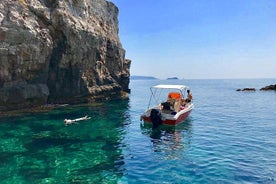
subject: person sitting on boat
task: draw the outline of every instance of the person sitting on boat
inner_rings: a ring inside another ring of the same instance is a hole
[[[192,98],[192,94],[189,89],[188,91],[187,89],[187,97],[185,101],[188,103],[191,102],[193,97]]]
[[[180,101],[181,97],[181,94],[178,92],[170,92],[168,95],[167,103],[168,101],[171,105],[173,107],[175,102],[178,101]]]
[[[180,100],[176,100],[174,104],[173,108],[175,112],[179,112],[181,105],[181,101]]]
[[[171,110],[171,103],[167,101],[168,102],[165,102],[161,103],[161,110]]]
[[[170,92],[168,95],[168,97],[167,102],[170,103],[171,109],[172,110],[176,112],[178,112],[181,104],[181,94],[178,92]]]

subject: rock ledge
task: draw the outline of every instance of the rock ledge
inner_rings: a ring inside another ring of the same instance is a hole
[[[42,105],[46,103],[52,104],[61,103],[77,103],[94,101],[98,99],[117,98],[125,96],[125,93],[129,93],[129,70],[131,61],[125,58],[125,51],[122,47],[118,34],[118,9],[113,3],[103,0],[84,0],[80,1],[62,0],[0,0],[0,111],[5,110],[10,110]]]

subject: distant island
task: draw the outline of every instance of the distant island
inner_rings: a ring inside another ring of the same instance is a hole
[[[171,78],[167,78],[167,80],[178,80],[178,77],[169,77]]]
[[[133,75],[135,76],[130,76],[130,79],[133,80],[155,80],[158,79],[152,76],[137,76]]]

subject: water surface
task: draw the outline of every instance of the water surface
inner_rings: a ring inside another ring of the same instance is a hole
[[[0,183],[142,183],[276,183],[276,110],[276,91],[236,92],[237,88],[254,87],[258,89],[267,85],[275,84],[276,79],[252,79],[245,80],[132,80],[130,85],[132,93],[127,100],[106,102],[106,103],[87,106],[71,106],[41,113],[27,113],[17,116],[0,118],[0,159]],[[140,116],[147,106],[150,94],[149,87],[160,83],[165,84],[171,83],[188,85],[193,93],[195,108],[188,119],[177,127],[163,126],[153,131],[150,126],[140,122]],[[92,119],[68,126],[63,125],[64,118],[77,118],[87,115]]]

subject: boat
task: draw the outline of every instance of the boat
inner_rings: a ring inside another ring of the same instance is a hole
[[[186,94],[190,87],[183,85],[168,85],[161,84],[150,87],[151,93],[149,103],[147,108],[141,116],[141,122],[142,120],[146,123],[153,123],[153,128],[157,127],[161,124],[170,125],[177,125],[185,121],[191,112],[194,108],[192,100],[188,100],[184,98]]]

